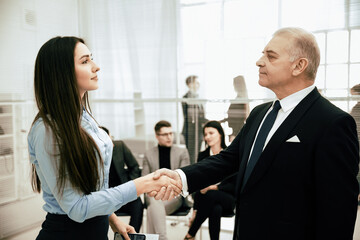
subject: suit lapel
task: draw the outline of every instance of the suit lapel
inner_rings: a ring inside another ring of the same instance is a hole
[[[158,146],[157,146],[153,148],[153,152],[152,159],[153,169],[154,171],[159,169],[160,165],[159,167],[159,150]]]
[[[258,161],[253,170],[243,190],[246,191],[246,189],[250,188],[257,182],[258,182],[272,164],[274,160],[279,147],[284,143],[289,136],[290,132],[294,129],[302,117],[320,95],[316,87],[315,89],[306,96],[295,108],[280,126],[274,134],[266,146]]]
[[[241,157],[241,159],[239,169],[239,173],[237,179],[236,190],[239,191],[242,184],[243,179],[249,156],[256,134],[260,124],[266,113],[272,104],[272,102],[268,102],[259,113],[252,122],[252,124],[249,130],[248,134],[246,134],[246,138],[245,142],[244,153]]]
[[[176,164],[178,161],[176,159],[176,150],[174,146],[172,146],[170,152],[170,165],[171,169],[175,169],[180,168],[180,166],[176,166]]]

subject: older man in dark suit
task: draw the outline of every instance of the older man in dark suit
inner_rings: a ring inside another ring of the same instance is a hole
[[[313,35],[305,30],[297,28],[285,28],[277,31],[263,51],[263,55],[256,63],[259,68],[259,84],[273,91],[276,95],[276,101],[259,105],[252,110],[244,126],[233,142],[227,149],[196,164],[173,171],[163,169],[158,171],[155,178],[162,174],[166,174],[183,183],[183,191],[195,191],[217,182],[238,171],[236,216],[233,240],[240,240],[341,240],[352,240],[357,211],[357,197],[359,190],[356,179],[359,160],[359,149],[355,121],[350,115],[335,106],[319,94],[314,83],[320,60],[319,48]],[[154,197],[166,199],[169,194],[162,191]]]

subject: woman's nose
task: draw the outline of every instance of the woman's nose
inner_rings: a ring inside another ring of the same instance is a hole
[[[93,71],[96,72],[100,70],[100,68],[94,61],[93,66]]]

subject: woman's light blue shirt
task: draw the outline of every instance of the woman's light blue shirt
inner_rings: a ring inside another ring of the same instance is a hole
[[[69,181],[66,182],[62,197],[59,195],[57,184],[58,175],[57,164],[60,158],[54,154],[54,149],[58,150],[57,146],[54,148],[54,140],[50,129],[46,129],[44,124],[41,118],[36,121],[33,125],[28,136],[28,145],[30,156],[30,162],[35,164],[36,170],[41,183],[41,187],[43,194],[43,198],[45,202],[43,209],[47,212],[55,214],[67,214],[73,221],[81,222],[93,217],[103,215],[109,215],[127,203],[137,198],[137,193],[134,182],[130,181],[126,183],[113,188],[108,188],[109,174],[109,170],[112,157],[113,144],[106,132],[100,129],[92,117],[84,110],[82,115],[81,124],[83,128],[94,140],[100,150],[102,159],[104,160],[104,179],[101,179],[102,186],[100,190],[87,195],[76,191],[71,185]]]

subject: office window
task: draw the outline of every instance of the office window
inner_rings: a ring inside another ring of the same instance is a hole
[[[233,78],[240,74],[245,76],[249,99],[266,99],[274,96],[271,91],[258,86],[258,69],[255,63],[272,34],[277,28],[290,26],[301,27],[313,32],[318,41],[321,53],[321,61],[315,85],[329,98],[350,97],[349,89],[356,84],[360,83],[359,75],[360,69],[360,0],[321,0],[317,1],[305,0],[298,5],[298,1],[292,0],[281,1],[277,0],[258,0],[254,1],[236,0],[223,0],[201,1],[181,0],[181,32],[182,44],[179,49],[184,49],[184,56],[190,56],[189,51],[192,55],[192,58],[180,56],[180,75],[184,79],[187,75],[195,74],[200,76],[201,87],[200,94],[202,98],[210,99],[231,99],[236,96],[232,86]],[[207,112],[213,113],[212,104],[207,104]],[[346,104],[341,107],[348,111],[350,106]],[[179,85],[183,84],[181,77]],[[198,16],[202,20],[195,20]]]
[[[329,32],[327,35],[327,39],[326,56],[327,56],[326,61],[328,64],[335,63],[343,63],[347,62],[348,58],[348,46],[349,48],[348,39],[348,31],[337,31],[333,32]]]
[[[353,62],[360,62],[360,44],[357,43],[360,43],[360,30],[352,30],[351,33],[351,43],[352,43],[350,47],[350,61]]]

